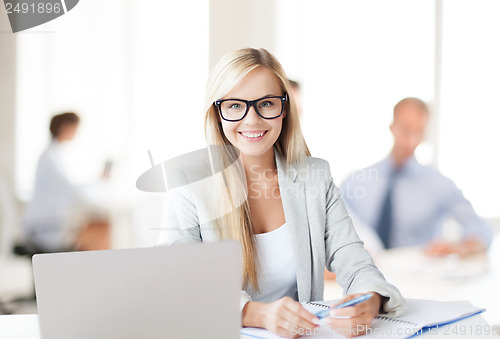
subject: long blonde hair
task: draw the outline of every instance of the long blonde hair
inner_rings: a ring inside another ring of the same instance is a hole
[[[231,52],[222,57],[213,70],[208,81],[206,94],[205,134],[208,145],[232,145],[224,134],[219,117],[219,113],[214,101],[222,98],[239,82],[249,73],[258,67],[265,67],[272,71],[283,91],[289,95],[285,107],[281,132],[275,144],[277,152],[285,158],[287,164],[298,162],[310,154],[301,130],[298,112],[288,79],[281,65],[274,56],[264,49],[245,48]],[[258,263],[248,200],[246,200],[241,204],[235,207],[233,202],[228,201],[222,203],[232,205],[232,211],[217,219],[216,222],[222,239],[234,239],[239,240],[242,246],[243,268],[243,288],[251,286],[255,291],[259,291],[258,280]],[[238,180],[238,175],[228,175],[225,184],[228,195],[221,195],[235,201],[246,192],[246,183],[242,180]]]

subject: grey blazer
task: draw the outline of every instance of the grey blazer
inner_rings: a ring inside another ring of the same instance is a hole
[[[324,286],[324,268],[336,273],[337,280],[344,290],[344,294],[362,293],[370,291],[376,292],[385,297],[383,311],[389,316],[398,316],[404,311],[405,302],[397,288],[387,282],[372,260],[355,231],[351,220],[338,189],[333,183],[328,162],[318,158],[306,157],[303,162],[287,166],[285,158],[275,149],[275,157],[280,191],[286,222],[290,227],[296,266],[298,301],[323,300]],[[157,245],[167,245],[181,243],[220,240],[214,222],[205,222],[200,224],[198,216],[205,207],[202,200],[192,196],[192,193],[176,193],[167,194],[161,235]],[[249,294],[242,290],[241,309],[250,299]]]

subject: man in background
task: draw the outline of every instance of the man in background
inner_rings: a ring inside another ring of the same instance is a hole
[[[28,252],[35,253],[41,253],[80,250],[99,250],[110,249],[110,226],[106,216],[97,213],[100,201],[94,201],[88,197],[88,190],[93,187],[98,188],[104,183],[100,182],[90,185],[79,185],[71,181],[65,160],[68,154],[67,144],[73,140],[79,127],[80,119],[78,115],[72,112],[67,112],[55,116],[51,119],[50,130],[52,138],[50,143],[39,159],[36,172],[34,192],[33,197],[26,208],[23,225]]]
[[[417,98],[404,98],[394,108],[393,123],[389,126],[394,139],[394,144],[390,155],[385,159],[348,177],[341,186],[344,200],[362,238],[364,234],[372,234],[374,239],[385,249],[407,246],[426,245],[425,252],[430,255],[439,256],[455,253],[464,256],[483,251],[489,246],[492,236],[492,231],[485,221],[477,215],[471,204],[453,182],[431,166],[422,166],[415,158],[414,151],[423,140],[425,131],[429,118],[429,109],[423,101]],[[462,225],[463,233],[460,242],[449,242],[442,239],[441,226],[444,217],[453,216]],[[374,249],[377,245],[367,244]]]

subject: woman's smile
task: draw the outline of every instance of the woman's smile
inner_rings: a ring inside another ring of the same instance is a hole
[[[263,139],[267,132],[267,130],[260,130],[256,131],[241,131],[237,132],[243,137],[243,139],[249,142],[257,142]]]

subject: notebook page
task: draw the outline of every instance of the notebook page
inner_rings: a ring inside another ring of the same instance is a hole
[[[468,316],[474,314],[484,311],[484,309],[477,308],[467,301],[452,301],[448,302],[429,300],[406,299],[407,304],[407,308],[403,316],[396,318],[389,318],[382,315],[375,318],[372,323],[365,336],[361,336],[360,338],[366,337],[371,339],[394,338],[408,338],[420,332],[422,328],[449,323]],[[331,329],[322,322],[320,322],[320,326],[311,333],[305,333],[301,338],[329,339],[342,338],[346,338],[342,334]],[[251,338],[267,338],[276,339],[283,338],[263,329],[244,328],[241,333]],[[335,302],[324,302],[302,303],[305,308],[312,313],[318,312]]]
[[[406,321],[422,327],[429,326],[433,326],[446,323],[460,319],[470,315],[482,312],[485,309],[477,308],[467,301],[442,301],[413,299],[406,299],[407,305],[405,313],[402,316],[398,317],[398,320]]]

